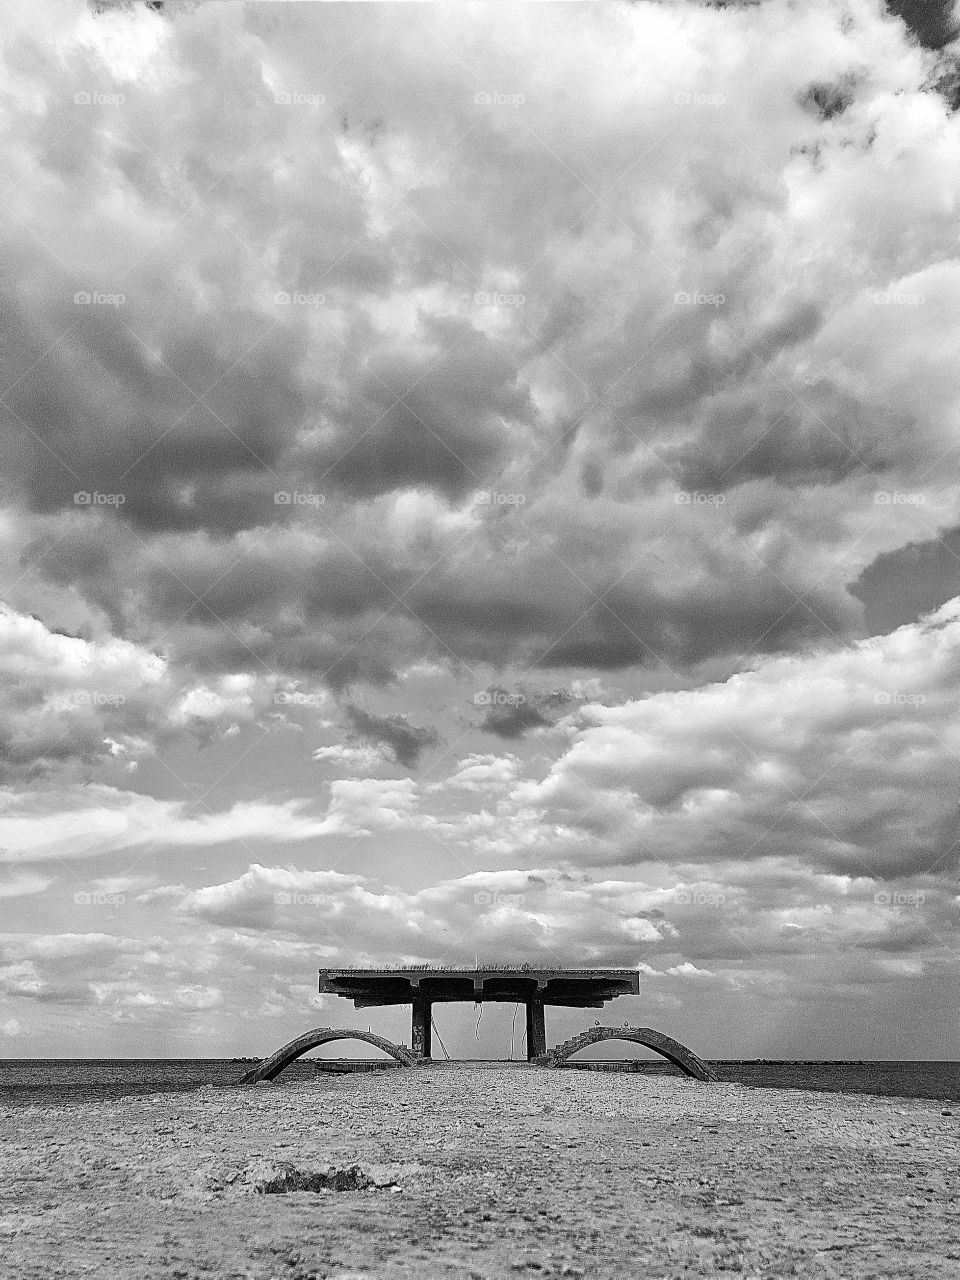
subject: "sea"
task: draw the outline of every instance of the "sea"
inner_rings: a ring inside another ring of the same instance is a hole
[[[257,1060],[187,1059],[0,1059],[0,1105],[58,1106],[91,1100],[235,1086]],[[719,1080],[760,1088],[784,1088],[890,1097],[923,1098],[960,1103],[960,1062],[856,1061],[718,1061],[709,1063]],[[281,1089],[285,1083],[317,1079],[317,1059],[306,1057],[293,1062],[273,1084]],[[677,1074],[670,1063],[641,1062],[629,1064],[637,1074]],[[587,1069],[595,1069],[607,1064],[592,1064]]]

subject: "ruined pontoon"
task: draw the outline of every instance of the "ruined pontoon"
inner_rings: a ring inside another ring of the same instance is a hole
[[[525,1005],[527,1059],[533,1061],[546,1053],[545,1005],[600,1009],[608,1001],[621,995],[639,994],[639,972],[631,969],[548,969],[494,966],[475,968],[414,966],[399,968],[335,968],[319,970],[319,992],[353,999],[355,1008],[412,1004],[411,1050],[420,1058],[431,1059],[432,1004],[448,1002],[488,1002],[521,1003]]]
[[[353,1000],[355,1008],[410,1004],[412,1008],[411,1048],[395,1044],[371,1032],[321,1026],[294,1038],[242,1078],[242,1084],[275,1079],[292,1061],[314,1048],[343,1039],[356,1039],[374,1045],[405,1067],[429,1063],[432,1057],[432,1005],[450,1002],[494,1002],[524,1004],[526,1011],[526,1055],[529,1062],[546,1067],[564,1066],[570,1056],[587,1047],[613,1038],[649,1047],[674,1063],[685,1074],[705,1081],[715,1078],[707,1066],[686,1047],[665,1034],[648,1027],[604,1027],[597,1025],[551,1050],[547,1050],[544,1007],[600,1008],[619,995],[639,995],[639,971],[627,969],[554,969],[497,965],[470,967],[417,965],[376,968],[326,968],[319,971],[319,992]]]

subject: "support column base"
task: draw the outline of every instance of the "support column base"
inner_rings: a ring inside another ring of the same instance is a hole
[[[412,1027],[411,1046],[413,1051],[418,1057],[430,1059],[432,1047],[432,1009],[431,1002],[425,997],[418,996],[413,999],[412,1016]]]
[[[532,1061],[546,1053],[546,1044],[544,1006],[542,1000],[531,1000],[526,1002],[526,1031],[527,1057],[528,1061]]]

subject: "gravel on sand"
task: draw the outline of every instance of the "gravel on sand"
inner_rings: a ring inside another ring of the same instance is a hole
[[[3,1142],[0,1170],[0,1274],[23,1280],[45,1277],[150,1280],[391,1280],[557,1278],[670,1280],[701,1276],[818,1280],[960,1276],[960,1202],[957,1183],[960,1107],[932,1101],[705,1084],[679,1077],[546,1070],[519,1065],[437,1065],[422,1068],[97,1101],[0,1108]]]

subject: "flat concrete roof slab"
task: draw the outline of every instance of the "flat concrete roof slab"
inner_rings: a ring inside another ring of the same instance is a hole
[[[518,967],[492,965],[475,968],[455,966],[422,966],[371,968],[327,968],[319,970],[319,992],[354,999],[355,1008],[410,1003],[416,998],[437,1002],[470,1001],[522,1002],[536,1000],[548,1005],[575,1007],[602,1007],[605,1002],[618,996],[639,993],[639,971],[627,969],[574,969]]]

